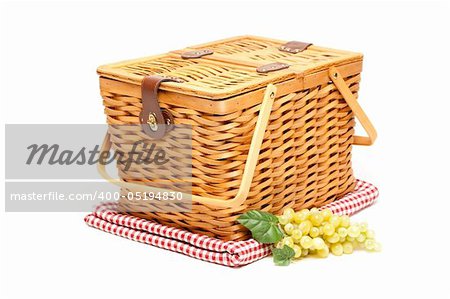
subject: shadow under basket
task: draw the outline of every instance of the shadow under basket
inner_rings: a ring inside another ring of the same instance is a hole
[[[330,49],[299,42],[288,42],[252,36],[242,36],[200,45],[156,56],[112,64],[99,67],[100,84],[108,125],[140,125],[147,137],[157,139],[170,138],[174,131],[165,130],[163,124],[187,125],[192,127],[192,210],[184,212],[132,212],[134,201],[120,199],[118,210],[138,217],[224,240],[243,240],[249,238],[248,231],[236,221],[236,217],[249,210],[262,210],[277,214],[287,207],[298,209],[325,206],[355,189],[355,181],[351,165],[352,144],[371,145],[376,138],[376,131],[356,100],[362,68],[362,54]],[[135,192],[137,188],[126,176],[125,166],[119,163],[118,168],[121,180],[113,180],[100,165],[100,171],[104,177],[122,187],[122,193]],[[125,134],[111,131],[106,137],[102,150],[120,150],[130,137]],[[131,171],[142,174],[142,182],[151,181],[149,174],[156,171],[152,165],[134,165]],[[355,116],[367,133],[367,137],[354,136]],[[143,192],[147,188],[140,185]]]

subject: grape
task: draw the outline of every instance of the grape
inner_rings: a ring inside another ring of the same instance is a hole
[[[321,210],[320,212],[322,216],[324,221],[326,221],[333,215],[330,209],[323,209],[325,210]]]
[[[312,208],[308,211],[311,213],[315,213],[319,212],[319,209],[315,207],[313,208]]]
[[[314,226],[318,226],[322,224],[323,220],[323,217],[321,213],[319,212],[315,212],[317,213],[313,213],[310,215],[310,219],[312,223]]]
[[[306,220],[304,221],[298,225],[298,227],[305,235],[308,234],[309,234],[311,227],[312,229],[312,223],[308,220]]]
[[[355,238],[359,236],[360,234],[360,229],[358,225],[351,225],[348,229],[348,236]]]
[[[288,208],[284,210],[283,215],[289,219],[289,221],[291,221],[295,213],[295,212],[292,208]]]
[[[303,214],[304,214],[305,218],[303,219],[305,220],[309,217],[310,211],[309,209],[303,209],[299,212]]]
[[[302,249],[301,257],[302,256],[307,256],[309,253],[309,249]]]
[[[313,242],[312,248],[317,250],[324,249],[322,248],[327,247],[323,239],[318,237],[312,239],[312,244]]]
[[[348,232],[347,233],[347,229],[343,227],[339,227],[337,231],[337,232],[340,237],[346,237]]]
[[[332,225],[336,228],[339,226],[340,222],[340,217],[336,215],[332,215],[329,219],[329,223]]]
[[[364,243],[365,248],[368,250],[374,250],[375,248],[375,241],[374,241],[371,239],[367,239]]]
[[[323,227],[323,234],[327,236],[332,236],[335,231],[335,230],[334,226],[328,223],[325,223]]]
[[[326,239],[328,242],[334,244],[332,243],[336,243],[340,241],[340,236],[336,233],[334,233],[334,234],[326,238]]]
[[[284,237],[282,240],[283,245],[284,245],[288,246],[292,248],[294,244],[294,242],[292,238],[293,237]]]
[[[297,242],[301,239],[302,235],[302,231],[299,229],[293,229],[293,232],[292,230],[291,236],[295,242]]]
[[[359,224],[360,230],[360,232],[366,232],[368,228],[368,226],[366,222],[363,222]]]
[[[337,256],[341,256],[343,253],[343,245],[339,243],[335,243],[337,244],[332,244],[330,249],[333,254]]]
[[[366,239],[366,235],[364,234],[360,234],[357,238],[356,236],[356,241],[360,243],[363,243]]]
[[[312,227],[310,230],[309,235],[313,238],[315,238],[319,236],[320,234],[320,230],[316,227]]]
[[[309,236],[302,236],[300,240],[300,244],[302,248],[307,249],[311,248],[313,244],[313,239]]]
[[[301,222],[306,220],[309,216],[309,211],[305,209],[302,210],[298,212],[296,212],[293,218],[293,219],[296,224],[300,224]]]
[[[343,252],[346,254],[351,254],[353,251],[353,247],[352,243],[347,241],[342,244],[343,248]]]
[[[328,257],[329,253],[329,248],[326,246],[321,249],[317,250],[317,256],[321,258],[325,258]]]
[[[297,211],[293,216],[292,221],[296,224],[298,224],[302,222],[303,220],[302,221],[301,217]]]
[[[323,225],[322,225],[318,227],[319,231],[319,234],[321,237],[324,233],[323,232]]]
[[[294,253],[294,258],[299,258],[301,256],[302,252],[302,251],[301,247],[297,245],[293,245],[293,249],[295,254]]]
[[[342,215],[344,216],[341,216],[340,225],[341,227],[348,228],[350,225],[350,217],[346,215]]]
[[[278,219],[280,224],[285,225],[288,223],[289,223],[289,217],[283,214],[284,215],[279,216]]]
[[[294,226],[292,223],[287,223],[284,227],[284,231],[289,235],[291,235],[295,227]]]

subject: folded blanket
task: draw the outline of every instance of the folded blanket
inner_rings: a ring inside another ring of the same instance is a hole
[[[198,259],[231,267],[239,267],[253,262],[271,254],[271,245],[259,243],[252,239],[244,241],[224,241],[203,235],[193,233],[180,229],[163,225],[150,221],[129,215],[121,214],[116,211],[117,203],[106,203],[97,207],[93,213],[86,216],[84,220],[88,225],[113,234],[133,240],[187,255]],[[355,191],[348,194],[342,198],[320,208],[322,209],[328,208],[334,213],[340,215],[351,215],[369,206],[374,203],[378,196],[378,189],[373,185],[358,179]]]

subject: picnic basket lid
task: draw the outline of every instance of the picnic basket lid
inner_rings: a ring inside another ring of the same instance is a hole
[[[288,42],[253,36],[242,36],[194,46],[164,54],[100,66],[97,71],[100,76],[111,79],[140,85],[144,76],[155,75],[178,78],[181,82],[165,82],[160,86],[161,90],[169,91],[214,100],[226,99],[234,96],[265,87],[270,83],[277,83],[300,77],[326,69],[333,65],[341,65],[362,60],[362,54],[347,51],[335,50],[298,42]]]

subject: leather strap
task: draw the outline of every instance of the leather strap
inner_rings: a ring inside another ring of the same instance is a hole
[[[312,45],[311,43],[307,43],[296,41],[290,41],[285,44],[281,46],[280,46],[279,50],[286,52],[288,52],[294,54],[301,52],[308,48],[311,44]]]
[[[272,63],[260,66],[256,68],[256,71],[259,73],[267,73],[284,69],[289,68],[289,65],[284,63],[274,62],[276,63]]]
[[[184,59],[193,59],[200,58],[204,56],[213,54],[214,53],[212,50],[208,49],[203,49],[201,50],[197,50],[185,52],[181,54],[181,57]]]
[[[155,139],[159,139],[163,137],[173,124],[173,119],[170,112],[160,107],[157,96],[158,90],[162,82],[179,82],[174,78],[156,76],[147,76],[143,78],[141,87],[142,103],[143,107],[139,118],[142,128],[146,134]]]

